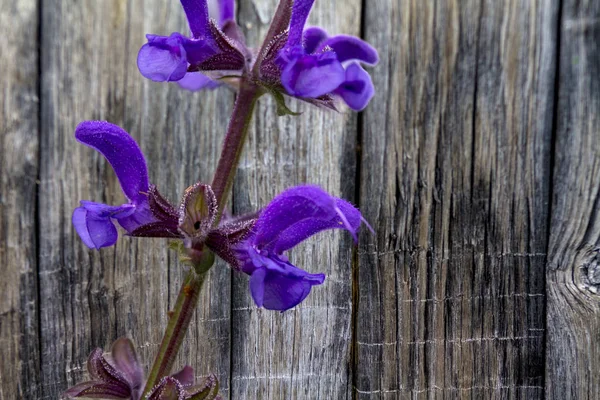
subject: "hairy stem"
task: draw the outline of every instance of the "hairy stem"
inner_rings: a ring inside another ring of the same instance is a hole
[[[162,378],[170,373],[177,355],[182,343],[197,305],[201,289],[207,275],[208,270],[214,261],[214,256],[207,252],[207,255],[199,265],[197,269],[192,268],[184,279],[173,310],[169,314],[169,321],[157,355],[143,392],[143,399]],[[201,270],[198,274],[197,270]]]
[[[245,78],[243,78],[240,84],[240,88],[237,97],[224,142],[222,151],[212,183],[212,188],[217,199],[219,209],[218,214],[220,216],[226,203],[233,181],[245,141],[256,102],[262,93],[260,89],[257,85]]]

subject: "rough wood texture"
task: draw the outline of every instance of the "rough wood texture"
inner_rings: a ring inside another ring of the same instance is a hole
[[[291,262],[311,272],[323,272],[327,274],[326,284],[312,289],[310,296],[298,307],[282,314],[256,308],[249,293],[247,276],[234,275],[232,306],[232,399],[282,399],[293,398],[316,399],[342,399],[350,396],[351,293],[351,238],[341,232],[330,232],[311,239],[291,252]],[[253,211],[265,205],[278,193],[288,187],[303,183],[319,184],[333,194],[352,200],[354,193],[355,165],[356,115],[352,113],[338,114],[321,110],[299,102],[290,102],[291,108],[303,112],[301,117],[277,117],[274,103],[266,97],[261,100],[235,184],[234,211],[238,213]],[[359,0],[318,1],[308,23],[324,26],[331,33],[359,34],[361,8]],[[265,35],[267,27],[278,1],[241,1],[240,20],[245,22],[246,34],[250,43],[256,43]]]
[[[375,225],[377,237],[362,236],[359,260],[355,355],[355,398],[542,398],[544,394],[544,272],[549,194],[557,4],[550,1],[462,1],[433,2],[389,1],[373,2],[366,9],[366,38],[379,49],[383,59],[373,78],[379,94],[364,115],[360,205],[367,219]]]
[[[14,2],[1,0],[0,5],[0,26],[11,27],[0,42],[0,71],[0,196],[0,399],[23,398],[39,398],[39,350],[37,296],[36,202],[38,166],[38,96],[37,13],[36,2],[32,0]]]
[[[122,126],[139,141],[148,161],[150,178],[167,197],[177,202],[186,187],[199,179],[210,180],[225,129],[232,96],[225,91],[218,98],[213,94],[190,94],[179,89],[176,85],[156,84],[146,81],[137,71],[136,56],[147,32],[166,34],[187,29],[183,12],[177,4],[161,1],[66,1],[42,4],[42,131],[41,184],[39,210],[44,227],[40,235],[40,298],[42,342],[41,379],[43,398],[54,399],[68,386],[83,379],[87,355],[95,347],[108,348],[115,338],[126,335],[134,340],[146,365],[152,362],[166,323],[166,312],[176,296],[182,276],[181,266],[176,264],[176,256],[156,241],[122,238],[115,247],[92,252],[81,243],[70,223],[72,210],[81,198],[120,205],[124,198],[112,169],[96,152],[76,142],[72,134],[78,122],[88,119],[105,119]],[[230,272],[223,267],[214,269],[205,289],[197,315],[184,346],[181,360],[193,365],[198,376],[214,371],[222,381],[222,391],[227,396],[229,372],[229,292]]]
[[[594,0],[318,0],[310,20],[334,33],[362,34],[380,51],[381,63],[371,71],[378,94],[363,115],[327,112],[293,101],[290,106],[303,112],[302,117],[276,117],[273,101],[262,98],[234,186],[233,209],[238,214],[260,208],[286,187],[307,181],[358,203],[377,234],[362,234],[358,250],[342,232],[324,233],[292,251],[291,261],[312,272],[325,272],[329,278],[300,307],[282,314],[257,309],[250,298],[246,276],[232,273],[221,263],[213,269],[179,361],[194,366],[198,377],[214,371],[221,381],[222,393],[231,399],[542,399],[600,399],[600,307],[600,135],[600,4]],[[75,125],[85,119],[105,119],[122,126],[136,138],[147,156],[151,180],[174,202],[193,181],[211,179],[234,97],[226,89],[189,95],[173,85],[151,83],[140,76],[134,61],[145,34],[188,30],[177,0],[0,1],[0,25],[7,28],[0,46],[0,351],[0,399],[55,399],[67,387],[84,378],[88,352],[126,334],[134,340],[147,367],[152,361],[184,273],[174,256],[155,241],[121,238],[116,247],[97,252],[86,249],[71,227],[71,212],[81,198],[117,204],[124,199],[112,169],[98,154],[73,140]],[[258,44],[275,9],[277,0],[240,0],[239,16],[250,43]]]
[[[548,328],[546,380],[547,384],[546,393],[548,399],[600,399],[600,380],[597,373],[600,367],[600,307],[598,293],[600,282],[600,147],[600,49],[598,44],[600,35],[600,3],[592,0],[584,1],[565,0],[562,5],[560,24],[560,57],[558,86],[557,123],[552,198],[551,229],[547,282],[548,304]]]

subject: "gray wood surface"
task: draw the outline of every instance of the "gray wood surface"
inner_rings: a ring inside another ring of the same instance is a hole
[[[83,379],[87,356],[94,347],[108,348],[114,339],[125,335],[131,337],[138,346],[145,365],[150,365],[156,353],[167,319],[166,313],[176,297],[183,272],[174,254],[166,249],[166,241],[121,238],[115,247],[96,251],[86,249],[70,223],[72,210],[81,198],[120,205],[124,198],[112,169],[96,152],[76,142],[72,134],[77,124],[85,119],[105,119],[124,127],[140,144],[148,160],[150,178],[168,198],[177,203],[186,186],[199,179],[210,180],[226,126],[232,95],[226,91],[219,94],[189,94],[172,85],[151,83],[137,72],[136,57],[146,32],[166,34],[187,29],[184,14],[179,5],[161,1],[132,2],[86,1],[55,1],[42,6],[41,144],[41,185],[39,195],[39,212],[46,228],[40,235],[40,261],[41,381],[43,398],[54,399],[68,386]],[[230,271],[221,265],[213,269],[182,352],[181,361],[194,365],[197,377],[213,371],[221,379],[224,395],[228,393],[229,361],[229,293]]]
[[[233,274],[221,261],[212,271],[177,365],[192,364],[198,378],[212,371],[218,375],[224,397],[234,399],[600,399],[600,297],[600,133],[600,4],[594,0],[318,0],[309,23],[325,27],[329,32],[362,35],[380,51],[381,63],[371,70],[377,94],[364,114],[329,112],[290,100],[290,107],[303,113],[300,117],[277,117],[272,100],[261,98],[234,186],[232,209],[236,214],[258,209],[287,186],[312,182],[359,205],[377,234],[362,233],[358,247],[342,232],[323,233],[291,251],[291,262],[311,272],[326,272],[327,278],[302,305],[283,314],[255,308],[244,275]],[[75,141],[73,131],[81,120],[104,119],[124,127],[140,144],[148,160],[150,180],[174,203],[195,180],[211,181],[234,97],[227,89],[190,94],[173,85],[150,83],[138,73],[135,60],[146,33],[167,34],[188,29],[178,1],[18,1],[0,0],[0,24],[6,32],[0,47],[0,360],[0,399],[55,399],[69,386],[84,379],[86,358],[94,347],[107,348],[114,339],[125,335],[135,340],[146,368],[151,364],[185,270],[160,240],[120,238],[116,247],[92,252],[83,245],[71,226],[71,213],[81,198],[118,205],[124,199],[113,171],[100,155]],[[276,7],[277,0],[240,0],[238,14],[249,43],[258,44]]]
[[[351,295],[352,285],[352,252],[350,236],[339,231],[325,233],[291,250],[290,262],[313,273],[324,272],[327,277],[324,285],[315,287],[301,306],[284,313],[279,313],[256,308],[249,293],[247,276],[235,274],[233,279],[232,316],[232,399],[270,399],[307,398],[337,399],[350,398],[349,386],[351,382],[350,357],[352,309]],[[317,109],[309,105],[290,101],[290,107],[303,113],[300,117],[277,117],[274,102],[266,97],[260,100],[246,150],[239,168],[234,191],[234,212],[239,213],[249,212],[264,206],[278,193],[290,186],[305,183],[318,184],[333,194],[353,201],[355,177],[357,116],[351,112],[335,113]],[[308,24],[321,26],[333,33],[359,34],[361,7],[360,1],[317,2]],[[278,4],[276,0],[262,1],[254,0],[240,3],[240,20],[245,22],[246,35],[249,43],[257,43],[266,34],[269,20]]]
[[[557,3],[548,1],[472,1],[424,2],[415,0],[373,2],[366,9],[366,38],[379,49],[383,59],[374,76],[379,93],[362,119],[361,209],[376,228],[377,236],[363,235],[359,253],[358,294],[355,352],[355,398],[544,398],[545,275],[544,270],[548,220]]]
[[[551,226],[548,255],[547,291],[548,327],[546,380],[548,399],[600,399],[600,381],[596,372],[600,365],[600,310],[598,292],[600,281],[599,267],[600,261],[600,137],[600,4],[596,1],[577,1],[565,0],[562,5],[560,24],[560,53],[557,112],[555,116],[557,125],[555,144],[552,197]]]
[[[11,27],[0,42],[1,67],[0,80],[0,308],[0,398],[37,398],[40,393],[39,367],[40,363],[38,327],[37,264],[36,195],[37,191],[39,135],[38,112],[39,103],[38,94],[37,8],[34,0],[16,2],[0,1],[0,26]]]

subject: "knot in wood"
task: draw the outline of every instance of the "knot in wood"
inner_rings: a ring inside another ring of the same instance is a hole
[[[590,259],[582,265],[581,270],[582,274],[581,274],[583,286],[591,292],[597,295],[600,291],[600,248],[596,248],[591,255]]]

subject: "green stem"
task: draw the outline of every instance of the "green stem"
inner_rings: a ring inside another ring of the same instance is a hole
[[[196,309],[201,289],[207,275],[207,271],[214,261],[214,256],[207,252],[210,256],[205,257],[203,261],[197,268],[203,272],[198,273],[194,267],[189,271],[183,282],[173,310],[169,314],[169,321],[157,355],[143,392],[142,399],[146,396],[159,381],[163,377],[169,375],[178,352],[185,336],[193,315]]]
[[[206,250],[204,257],[187,275],[182,285],[174,308],[170,314],[169,321],[157,355],[143,392],[142,398],[148,395],[154,386],[165,376],[169,374],[186,333],[197,305],[201,289],[206,276],[214,261],[214,256],[210,251]],[[241,82],[239,91],[225,139],[221,155],[213,181],[212,187],[217,198],[220,217],[231,188],[248,130],[255,104],[262,93],[258,86],[244,78]]]

